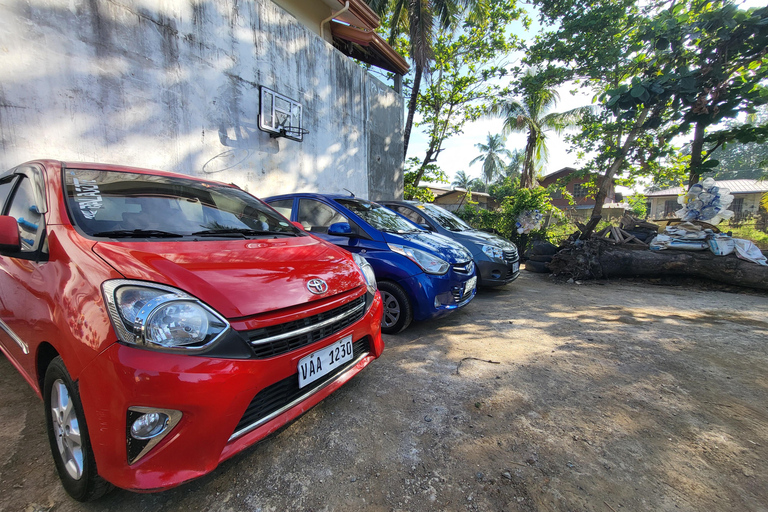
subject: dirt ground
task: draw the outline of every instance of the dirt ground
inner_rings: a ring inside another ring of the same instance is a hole
[[[546,275],[525,273],[505,289],[481,292],[469,306],[442,320],[416,324],[399,336],[387,336],[385,354],[346,386],[284,430],[220,466],[213,474],[168,492],[145,495],[116,490],[97,503],[82,505],[69,499],[58,482],[45,439],[42,404],[4,357],[0,359],[0,511],[235,511],[470,510],[493,511],[768,511],[768,294],[736,293],[687,286],[660,286],[648,281],[559,283]]]

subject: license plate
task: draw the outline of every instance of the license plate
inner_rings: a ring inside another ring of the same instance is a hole
[[[464,286],[464,290],[463,297],[464,297],[470,294],[476,287],[477,281],[477,277],[475,276],[466,281],[466,282]]]
[[[515,262],[513,265],[512,270],[513,273],[518,271],[519,269],[519,262]]]
[[[301,359],[298,364],[299,384],[299,389],[330,373],[347,362],[352,360],[353,356],[352,336],[350,335]]]

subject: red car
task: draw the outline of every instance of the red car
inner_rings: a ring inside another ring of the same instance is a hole
[[[67,493],[79,501],[95,499],[114,486],[143,492],[167,489],[212,471],[218,464],[295,419],[354,376],[382,353],[381,324],[382,306],[372,269],[364,259],[308,235],[257,199],[234,186],[169,173],[108,165],[34,160],[0,176],[0,348],[43,400],[54,462]]]

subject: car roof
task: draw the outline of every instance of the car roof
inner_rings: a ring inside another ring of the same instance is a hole
[[[35,163],[40,164],[47,168],[60,166],[61,168],[103,171],[128,172],[132,173],[188,179],[217,185],[238,188],[236,185],[198,177],[186,174],[166,171],[115,164],[110,164],[91,162],[68,162],[49,159],[43,159],[41,160],[34,160],[21,165]]]
[[[391,204],[408,205],[417,206],[424,203],[412,200],[384,200],[380,201],[376,201],[382,204]]]
[[[299,197],[315,198],[336,199],[353,199],[374,202],[364,198],[343,194],[332,194],[316,193],[301,192],[297,193],[293,193],[270,196],[264,199],[266,200],[272,200],[285,199]]]

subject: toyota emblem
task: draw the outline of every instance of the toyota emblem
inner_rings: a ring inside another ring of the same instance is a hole
[[[318,278],[314,278],[307,282],[307,289],[314,294],[321,294],[325,293],[328,289],[327,283],[323,280]]]

